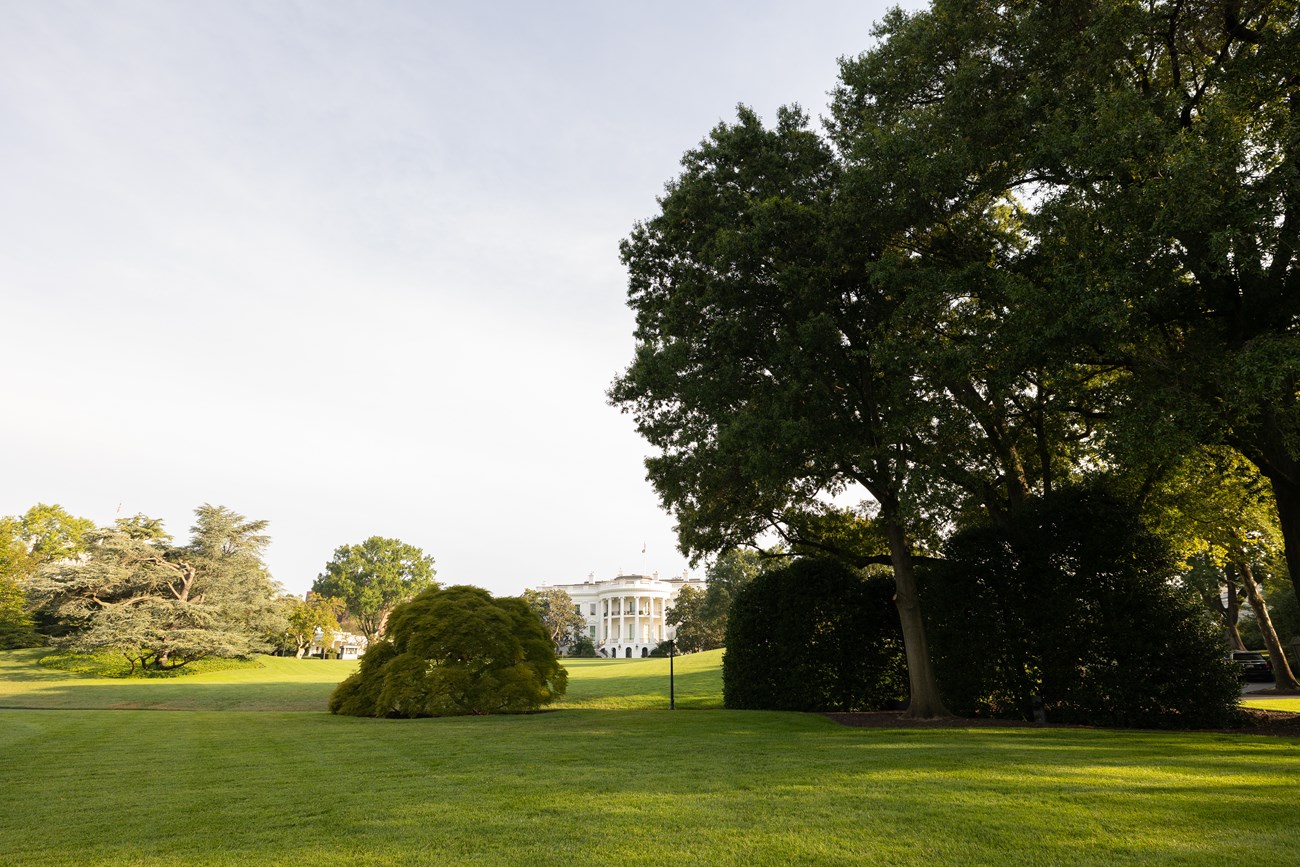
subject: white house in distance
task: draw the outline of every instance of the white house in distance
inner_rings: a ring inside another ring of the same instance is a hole
[[[684,575],[661,580],[656,572],[654,576],[626,575],[599,581],[592,579],[577,584],[541,584],[539,589],[553,588],[565,591],[572,599],[578,612],[587,620],[588,633],[599,655],[611,658],[645,658],[660,643],[669,637],[665,618],[683,588],[689,586],[704,590],[704,579],[690,578]]]
[[[365,636],[342,631],[330,631],[328,635],[318,628],[314,637],[305,654],[307,657],[318,656],[324,651],[327,656],[337,659],[357,659],[364,653],[369,641]]]

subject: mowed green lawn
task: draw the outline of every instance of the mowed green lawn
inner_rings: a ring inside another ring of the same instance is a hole
[[[40,710],[0,709],[0,863],[5,864],[724,864],[968,863],[989,864],[1300,864],[1294,831],[1300,772],[1300,741],[1207,734],[1120,733],[1077,729],[848,729],[811,714],[647,709],[667,696],[653,691],[660,660],[574,663],[568,709],[529,716],[402,721],[337,718],[316,709],[273,710],[277,693],[291,709],[323,696],[349,665],[272,659],[265,669],[205,674],[191,679],[106,683],[41,672],[28,652],[0,654],[0,707],[47,707]],[[680,658],[684,706],[717,703],[717,654]],[[184,706],[193,710],[79,710],[134,704],[141,707]]]

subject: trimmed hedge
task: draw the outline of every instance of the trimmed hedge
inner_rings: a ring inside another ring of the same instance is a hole
[[[923,602],[938,677],[947,707],[958,714],[1033,719],[1037,697],[1049,721],[1125,727],[1214,727],[1230,725],[1238,718],[1239,685],[1225,654],[1221,632],[1194,594],[1171,580],[1175,572],[1168,547],[1144,528],[1132,507],[1098,487],[1060,491],[1026,507],[1010,528],[978,525],[953,536],[946,545],[944,561],[922,572]]]
[[[907,694],[908,684],[899,618],[893,602],[894,584],[890,577],[867,577],[840,562],[824,559],[798,559],[783,567],[757,576],[734,597],[728,620],[723,668],[724,705],[729,708],[810,711],[847,711],[876,710],[900,704]]]

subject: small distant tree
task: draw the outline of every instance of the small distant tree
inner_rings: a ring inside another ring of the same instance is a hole
[[[26,595],[19,584],[7,576],[0,575],[0,649],[8,649],[40,645],[41,640],[35,629],[33,618],[27,609]]]
[[[318,629],[326,635],[341,629],[338,617],[344,606],[341,600],[325,597],[309,592],[305,600],[294,596],[286,597],[287,613],[287,625],[286,638],[295,646],[295,657],[301,659],[313,640]]]
[[[556,657],[554,644],[535,611],[519,598],[494,598],[480,587],[456,586],[440,590],[430,589],[393,609],[386,638],[368,648],[357,672],[341,683],[328,703],[332,713],[359,716],[388,717],[416,717],[529,712],[537,709],[565,692],[568,676]]]
[[[720,648],[724,646],[729,614],[734,596],[775,560],[765,560],[759,551],[750,549],[730,549],[717,557],[706,569],[706,585],[704,591],[688,586],[681,590],[666,618],[668,624],[676,627],[675,640],[677,652],[687,653]]]
[[[725,635],[716,622],[706,615],[706,592],[696,587],[685,586],[679,592],[665,619],[667,624],[675,628],[675,644],[678,653],[691,653],[723,647]]]
[[[88,519],[75,517],[58,505],[36,504],[20,517],[0,517],[0,648],[35,646],[45,641],[40,634],[43,625],[48,631],[53,624],[52,615],[38,610],[28,596],[27,587],[39,568],[44,564],[73,559],[85,551],[84,536],[95,527]]]
[[[33,646],[39,642],[32,617],[28,610],[23,583],[32,570],[30,552],[21,540],[18,520],[13,518],[0,518],[0,649]]]
[[[727,708],[814,711],[852,711],[880,709],[900,703],[909,690],[902,634],[893,603],[894,583],[886,576],[867,577],[837,560],[802,558],[756,577],[736,595],[729,620],[723,662],[723,695]]]
[[[568,655],[577,658],[596,658],[598,654],[595,645],[591,638],[584,629],[573,634],[568,646]]]
[[[344,545],[336,549],[331,560],[313,584],[312,591],[322,596],[343,599],[349,615],[363,634],[372,642],[383,632],[386,620],[395,605],[410,599],[425,589],[436,587],[434,561],[419,548],[394,539],[374,536],[357,545]]]
[[[521,598],[539,617],[557,650],[571,643],[575,636],[585,634],[586,620],[578,611],[575,603],[567,592],[558,588],[526,589]]]

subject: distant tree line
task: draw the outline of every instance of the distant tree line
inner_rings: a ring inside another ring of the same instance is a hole
[[[142,515],[119,519],[106,528],[72,515],[58,505],[37,504],[21,516],[0,518],[0,647],[53,646],[72,653],[107,653],[123,657],[132,672],[174,670],[208,657],[237,657],[283,649],[300,656],[318,640],[327,645],[337,631],[354,630],[375,640],[394,606],[435,585],[433,559],[412,545],[379,537],[337,549],[305,599],[281,593],[262,559],[270,541],[265,520],[251,520],[222,506],[203,505],[196,509],[188,543],[176,544],[158,520]]]

